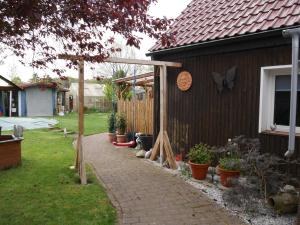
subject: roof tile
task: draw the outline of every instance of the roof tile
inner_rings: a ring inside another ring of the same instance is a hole
[[[176,36],[177,42],[170,47],[171,48],[210,40],[219,39],[236,36],[279,28],[281,28],[300,24],[300,0],[193,0],[174,22],[168,32],[177,32]],[[165,48],[160,43],[156,43],[150,50],[151,51],[160,50]]]

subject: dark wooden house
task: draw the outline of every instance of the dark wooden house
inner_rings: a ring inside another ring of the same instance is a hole
[[[232,1],[218,0],[193,0],[171,26],[170,32],[176,32],[176,43],[167,48],[157,43],[150,51],[149,55],[155,60],[163,60],[183,63],[183,69],[168,69],[167,73],[168,91],[168,134],[175,151],[178,151],[181,142],[186,143],[186,152],[191,146],[201,142],[216,146],[226,144],[229,138],[243,134],[249,137],[260,137],[263,151],[283,156],[287,149],[288,140],[289,104],[291,64],[291,40],[282,36],[282,30],[299,26],[300,22],[300,0],[270,0],[266,1],[258,0],[236,0]],[[233,88],[225,84],[222,91],[218,91],[218,86],[213,78],[213,74],[218,73],[226,78],[232,67],[236,67],[236,76],[233,82]],[[159,77],[155,77],[154,111],[154,135],[157,136],[159,129]],[[182,71],[188,71],[192,76],[192,85],[190,89],[182,92],[177,86],[177,76]],[[297,118],[298,131],[300,136],[300,101],[298,101]],[[300,157],[300,137],[296,137],[296,157]]]

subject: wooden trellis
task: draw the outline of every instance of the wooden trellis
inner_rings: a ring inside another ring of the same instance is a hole
[[[133,59],[113,58],[109,58],[104,61],[106,62],[115,63],[130,64],[147,65],[158,66],[160,71],[160,131],[154,146],[151,156],[151,160],[155,160],[159,152],[160,158],[160,163],[163,164],[165,157],[169,164],[171,169],[176,169],[177,167],[174,157],[171,145],[169,139],[167,131],[167,67],[172,67],[181,68],[183,64],[175,62],[156,61],[142,60]],[[84,155],[82,149],[82,140],[84,133],[84,92],[84,62],[82,56],[74,55],[59,55],[59,58],[67,60],[78,61],[79,79],[79,114],[78,118],[79,122],[79,127],[76,156],[77,159],[76,162],[82,184],[87,184],[85,170]]]

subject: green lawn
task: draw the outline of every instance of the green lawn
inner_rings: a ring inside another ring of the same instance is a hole
[[[89,177],[92,183],[85,186],[78,185],[78,176],[68,167],[72,165],[74,158],[74,151],[72,147],[72,137],[64,138],[62,133],[45,130],[25,131],[22,153],[22,166],[8,170],[0,171],[0,225],[91,225],[95,224],[104,225],[108,225],[115,224],[116,218],[116,213],[104,191],[90,171]],[[92,114],[86,117],[86,133],[90,134],[104,131],[106,115]],[[75,115],[71,115],[61,119],[63,126],[74,130],[77,124]]]
[[[89,135],[102,132],[106,132],[107,128],[107,118],[108,114],[106,113],[88,113],[90,114],[85,114],[85,119],[84,123],[85,131],[85,135]],[[57,116],[53,118],[57,120],[61,123],[59,123],[59,127],[69,129],[73,131],[77,131],[78,127],[78,114],[76,113],[71,113],[66,116],[63,117]]]

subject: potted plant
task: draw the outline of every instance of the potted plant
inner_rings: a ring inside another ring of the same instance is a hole
[[[116,119],[115,113],[111,113],[108,117],[108,130],[109,134],[108,132],[109,141],[112,142],[116,141],[116,135],[115,131]]]
[[[127,125],[126,120],[124,115],[120,114],[121,115],[118,115],[116,120],[117,134],[117,142],[120,143],[125,143],[127,138],[126,137],[125,133]]]
[[[189,158],[189,162],[192,172],[192,177],[198,180],[202,180],[206,178],[207,173],[211,158],[211,154],[209,151],[209,147],[206,145],[201,143],[196,145],[192,148],[190,150],[189,155],[188,153]]]
[[[241,162],[241,161],[238,157],[234,156],[229,156],[231,157],[226,156],[228,157],[221,158],[219,164],[218,169],[220,177],[221,184],[226,187],[231,187],[232,185],[232,179],[238,178],[240,174]]]

